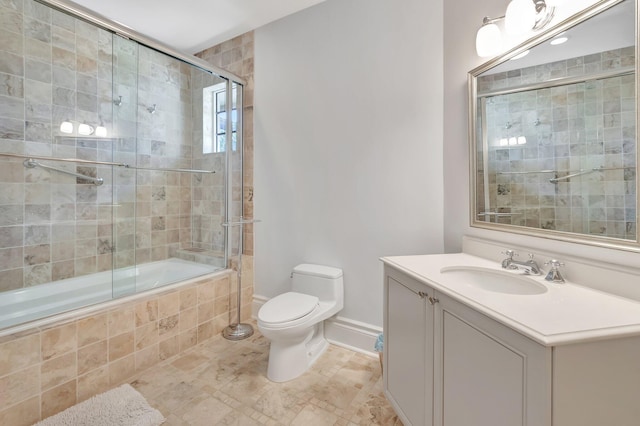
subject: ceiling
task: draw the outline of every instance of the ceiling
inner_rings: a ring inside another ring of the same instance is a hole
[[[185,53],[195,53],[293,13],[322,2],[323,0],[155,0],[73,0],[78,4],[148,37],[159,41]]]

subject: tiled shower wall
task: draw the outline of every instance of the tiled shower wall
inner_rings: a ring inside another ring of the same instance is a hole
[[[105,179],[102,186],[54,172],[24,168],[21,159],[0,158],[0,291],[34,285],[140,263],[164,259],[175,255],[178,249],[192,247],[192,203],[194,195],[207,203],[199,208],[209,211],[218,210],[224,193],[206,192],[219,190],[224,176],[223,162],[214,157],[202,158],[192,145],[195,113],[193,80],[206,73],[177,60],[30,0],[8,0],[0,4],[0,152],[115,162],[154,168],[196,168],[217,171],[212,175],[201,175],[41,161],[46,164]],[[108,133],[106,138],[60,134],[59,125],[65,119],[94,126],[105,125]],[[220,243],[222,230],[214,231],[211,219],[208,228],[199,233]]]
[[[0,57],[0,132],[1,152],[111,161],[112,137],[101,141],[95,139],[62,137],[58,127],[63,120],[73,120],[76,124],[86,122],[94,126],[101,123],[112,129],[112,39],[109,33],[30,0],[12,0],[0,3],[1,26]],[[22,160],[0,157],[0,182],[2,186],[0,204],[0,290],[8,290],[111,268],[112,235],[111,230],[113,203],[110,190],[112,186],[110,168],[82,167],[67,163],[56,163],[58,167],[105,178],[102,188],[59,173],[24,168]]]
[[[197,174],[192,176],[192,188],[193,228],[191,236],[193,246],[223,256],[225,244],[224,238],[225,232],[221,224],[225,219],[225,199],[224,176],[226,172],[225,153],[203,153],[203,121],[195,118],[192,122],[192,143],[194,166],[199,169],[215,170],[216,174],[208,175]],[[191,92],[194,117],[203,117],[203,89],[223,83],[222,79],[194,68],[191,72]]]
[[[510,214],[496,218],[500,223],[629,239],[636,239],[636,190],[635,183],[636,149],[635,74],[548,88],[487,97],[486,108],[488,163],[488,188],[484,187],[482,178],[478,179],[479,202],[483,204],[487,188],[489,205],[478,210]],[[537,82],[551,78],[574,76],[585,76],[602,71],[635,66],[635,49],[630,47],[588,56],[482,77],[479,81],[479,93]],[[526,144],[505,145],[499,141],[520,136],[526,137]],[[590,172],[576,177],[561,179],[570,174],[602,167],[608,170]],[[556,184],[549,181],[553,178],[561,178]]]
[[[243,123],[243,160],[242,169],[236,163],[234,170],[233,182],[242,182],[243,186],[241,200],[239,188],[234,189],[233,206],[232,211],[240,211],[240,202],[244,217],[253,219],[253,148],[254,144],[253,131],[253,104],[254,82],[254,33],[251,31],[200,52],[195,55],[215,66],[226,70],[243,78],[246,83],[243,88],[243,107],[242,111]],[[245,226],[243,238],[243,254],[253,255],[253,224]],[[243,174],[239,176],[240,169]],[[262,226],[258,224],[254,226]]]
[[[197,56],[217,67],[224,69],[243,78],[246,83],[243,88],[243,108],[242,112],[243,122],[242,130],[243,136],[243,161],[241,169],[237,156],[234,156],[233,174],[232,178],[234,183],[232,202],[232,211],[237,212],[242,208],[243,216],[247,218],[254,218],[253,211],[253,153],[254,149],[253,118],[254,70],[254,33],[251,31],[200,52]],[[241,304],[241,317],[243,321],[251,317],[254,288],[253,263],[253,226],[265,226],[261,223],[245,225],[242,237],[243,242]],[[237,314],[237,275],[232,273],[231,278],[230,311],[231,318],[236,318]],[[237,258],[233,257],[229,260],[232,267],[237,268]],[[238,238],[237,234],[232,234],[232,245],[237,245],[233,240]],[[242,188],[238,188],[235,183],[242,182]],[[242,180],[238,174],[242,170]],[[237,253],[234,246],[233,253]]]

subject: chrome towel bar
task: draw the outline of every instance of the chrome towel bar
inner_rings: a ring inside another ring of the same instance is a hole
[[[31,161],[36,160],[56,161],[63,162],[69,162],[83,164],[101,165],[122,167],[134,170],[144,170],[155,171],[170,172],[191,173],[212,174],[216,171],[193,169],[169,168],[156,168],[138,167],[132,166],[126,163],[110,162],[87,160],[75,158],[60,158],[44,156],[24,155],[20,154],[4,153],[0,152],[0,156],[26,159]]]
[[[69,171],[63,169],[57,168],[37,162],[33,159],[26,159],[23,163],[26,168],[32,168],[39,167],[43,169],[65,174],[86,180],[92,182],[94,185],[99,186],[103,184],[104,180],[98,177],[93,177],[78,173]]]
[[[241,218],[237,221],[226,221],[220,224],[222,225],[221,226],[226,227],[243,226],[241,225],[256,223],[261,222],[261,220],[257,219],[249,219]]]

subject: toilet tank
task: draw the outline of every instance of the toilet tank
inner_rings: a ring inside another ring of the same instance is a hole
[[[292,291],[316,296],[322,301],[336,301],[341,303],[344,297],[343,292],[343,273],[341,269],[327,266],[311,264],[300,264],[293,269],[292,278]]]

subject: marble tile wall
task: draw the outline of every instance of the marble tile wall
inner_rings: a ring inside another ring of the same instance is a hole
[[[245,218],[254,218],[253,209],[253,152],[254,148],[253,125],[254,62],[254,33],[251,31],[195,54],[215,66],[226,70],[243,78],[246,82],[243,88],[243,124],[242,128],[243,138],[243,151],[242,166],[237,155],[233,157],[233,168],[232,177],[233,181],[232,212],[238,212],[242,211]],[[249,224],[244,227],[243,237],[243,243],[241,295],[241,321],[248,321],[251,317],[254,288],[253,265],[254,251],[253,224]],[[232,273],[231,280],[230,313],[231,318],[237,318],[237,275]],[[237,242],[240,237],[237,233],[231,233],[232,252],[237,254]],[[238,258],[233,256],[229,261],[229,267],[237,271]],[[242,182],[242,189],[238,186]]]
[[[122,384],[136,374],[219,334],[229,322],[230,274],[222,273],[209,278],[204,278],[178,288],[121,303],[116,307],[94,311],[89,314],[0,338],[0,425],[30,425],[99,393]]]
[[[193,169],[192,128],[193,115],[191,89],[191,67],[183,62],[142,46],[138,46],[138,86],[136,163],[138,167],[155,168],[174,168]],[[136,176],[135,259],[137,263],[161,260],[174,256],[180,247],[191,247],[192,217],[192,180],[201,177],[185,173],[144,170],[138,170]]]
[[[26,169],[20,159],[0,158],[0,269],[0,292],[172,257],[179,249],[197,246],[192,240],[213,241],[207,249],[220,248],[224,243],[220,214],[213,215],[208,212],[223,210],[224,162],[214,158],[204,159],[192,146],[193,130],[201,120],[193,118],[203,108],[194,100],[193,79],[200,71],[180,61],[108,32],[31,0],[7,0],[0,3],[0,15],[4,22],[0,29],[0,143],[4,152],[124,163],[149,168],[199,168],[217,171],[213,176],[41,161],[72,171],[104,179],[103,186],[39,168]],[[106,139],[62,134],[58,128],[65,119],[77,124],[104,125],[108,133]],[[194,205],[201,214],[192,217]]]
[[[225,242],[225,231],[221,224],[225,221],[224,180],[226,170],[225,153],[214,152],[205,154],[203,148],[203,120],[193,120],[192,133],[192,140],[194,167],[199,169],[216,170],[216,174],[200,175],[193,175],[192,180],[192,214],[193,226],[191,236],[192,246],[209,251],[223,257]],[[204,116],[203,89],[220,84],[226,85],[226,80],[195,68],[191,69],[193,117],[199,117]],[[206,115],[209,119],[212,112]]]
[[[109,128],[113,125],[111,104],[113,41],[109,33],[31,0],[10,0],[0,3],[0,15],[4,21],[0,31],[0,138],[2,152],[60,157],[73,157],[88,160],[111,161],[112,139],[70,138],[59,132],[61,121],[71,120],[77,128],[79,123],[102,124]],[[60,163],[54,165],[70,171],[106,178],[102,188],[70,176],[37,168],[25,168],[21,160],[2,157],[0,171],[0,236],[0,291],[14,289],[104,270],[111,268],[111,249],[114,243],[109,230],[113,212],[112,185],[109,168]]]
[[[238,163],[235,164],[232,177],[233,182],[242,182],[243,190],[234,189],[233,203],[242,203],[242,209],[244,217],[253,219],[253,148],[254,144],[253,131],[253,104],[254,82],[254,32],[248,32],[205,50],[195,55],[220,68],[224,69],[241,77],[246,81],[243,91],[243,165],[241,169]],[[245,226],[243,238],[243,254],[253,255],[253,224]],[[233,211],[240,212],[240,205],[234,204]],[[242,198],[239,197],[242,191]]]
[[[489,175],[488,198],[492,209],[513,215],[499,218],[500,222],[523,226],[621,238],[634,239],[636,234],[636,193],[635,182],[636,148],[635,75],[627,75],[551,88],[489,97],[486,106],[488,143]],[[635,53],[632,47],[489,76],[480,80],[481,90],[488,90],[535,82],[541,79],[581,75],[635,65]],[[599,167],[607,169],[551,183],[549,179]],[[526,136],[526,144],[503,145],[499,141],[518,136]],[[518,173],[551,169],[554,173]]]

